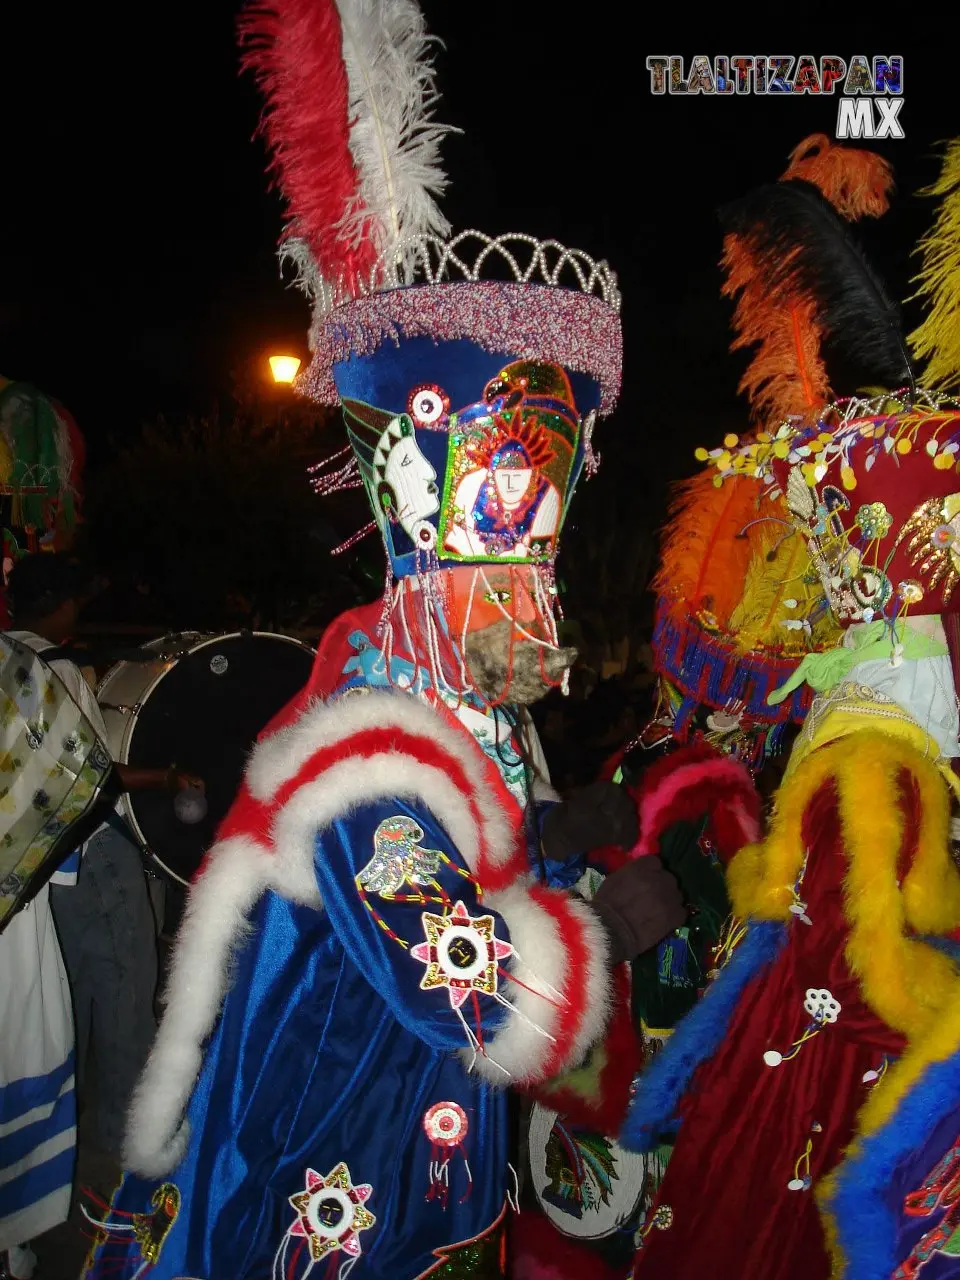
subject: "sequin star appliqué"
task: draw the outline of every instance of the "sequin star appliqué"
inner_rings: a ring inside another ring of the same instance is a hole
[[[424,990],[446,987],[452,1008],[459,1009],[473,991],[495,996],[498,989],[498,962],[513,953],[513,946],[495,937],[493,915],[471,917],[462,901],[458,901],[450,915],[439,915],[424,911],[422,920],[426,941],[411,948],[411,955],[427,967],[419,985]]]
[[[298,1216],[288,1235],[307,1239],[311,1260],[316,1261],[338,1250],[353,1258],[362,1254],[359,1233],[373,1226],[377,1219],[363,1204],[373,1192],[370,1184],[353,1185],[348,1165],[340,1162],[325,1178],[312,1169],[306,1169],[306,1190],[288,1199]]]

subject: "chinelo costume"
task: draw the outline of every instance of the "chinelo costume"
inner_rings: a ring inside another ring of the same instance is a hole
[[[809,654],[767,702],[780,707],[805,684],[815,695],[791,755],[765,840],[738,852],[728,868],[727,883],[736,919],[725,965],[701,1001],[683,1020],[640,1084],[620,1140],[629,1150],[645,1150],[667,1126],[677,1134],[671,1162],[641,1235],[634,1276],[755,1275],[778,1280],[840,1276],[861,1280],[917,1274],[897,1269],[905,1222],[916,1238],[938,1225],[948,1194],[957,1095],[943,1085],[957,1064],[959,973],[946,951],[960,921],[960,880],[949,845],[949,814],[957,792],[958,712],[947,637],[958,607],[956,453],[960,443],[960,403],[915,386],[889,303],[861,260],[839,268],[848,247],[838,239],[831,272],[807,235],[792,260],[784,252],[781,195],[751,198],[768,206],[752,237],[755,252],[779,258],[781,279],[844,295],[869,329],[879,319],[877,342],[901,346],[908,385],[894,394],[846,398],[712,459],[721,489],[737,476],[754,476],[783,508],[785,546],[795,545],[799,580],[816,590],[788,605],[798,622],[811,625],[823,599],[844,636],[836,647]],[[918,1140],[934,1132],[942,1147],[928,1151],[942,1166],[911,1167]],[[789,215],[823,229],[823,211],[803,195],[804,208]]]
[[[683,918],[677,886],[658,870],[677,902],[659,926],[651,878],[639,864],[626,868],[644,903],[631,922],[614,901],[589,904],[530,876],[529,786],[516,707],[561,683],[574,654],[557,646],[552,568],[564,513],[580,471],[590,464],[593,423],[614,406],[621,372],[619,298],[611,272],[580,254],[518,237],[497,242],[471,232],[452,240],[430,194],[441,187],[423,18],[409,1],[286,0],[247,11],[241,29],[267,101],[266,127],[291,215],[286,243],[316,301],[306,393],[342,405],[350,446],[334,483],[364,487],[390,564],[383,604],[334,623],[309,689],[260,738],[237,801],[193,886],[172,964],[166,1014],[129,1118],[126,1179],[109,1207],[103,1205],[87,1275],[205,1280],[453,1277],[506,1275],[508,1210],[516,1201],[506,1086],[535,1090],[600,1052],[613,1007],[626,1017],[625,961]],[[480,279],[497,262],[508,280]]]
[[[721,771],[715,752],[743,763],[765,793],[779,772],[811,704],[813,691],[802,682],[772,705],[768,695],[785,684],[808,654],[834,648],[841,635],[817,581],[802,573],[803,546],[791,534],[783,494],[764,483],[758,468],[743,467],[729,475],[728,461],[739,447],[748,459],[759,448],[786,457],[785,422],[813,422],[831,398],[829,338],[843,320],[824,305],[825,282],[801,277],[773,283],[778,261],[764,254],[756,233],[772,222],[781,229],[783,257],[795,254],[812,232],[802,218],[790,219],[793,205],[811,203],[822,218],[818,242],[806,252],[817,260],[825,237],[843,238],[843,224],[886,213],[893,181],[889,165],[875,153],[836,145],[823,135],[811,135],[795,148],[780,182],[725,213],[723,294],[734,301],[732,352],[755,347],[738,389],[747,396],[750,424],[742,438],[729,433],[713,450],[697,449],[697,458],[715,464],[677,485],[652,586],[658,598],[652,649],[659,678],[658,708],[650,725],[619,763],[619,771],[636,796],[640,811],[664,806],[653,797],[666,784],[670,793],[692,765],[685,809],[672,794],[660,847],[666,863],[679,878],[688,902],[700,908],[680,933],[634,964],[634,1001],[648,1049],[661,1042],[707,984],[729,910],[721,868],[736,851],[737,828],[720,819],[712,832],[704,824],[697,790],[715,774],[719,790],[708,799],[712,810],[723,799],[721,777],[733,784],[731,766]],[[884,346],[869,353],[870,374],[883,375],[897,359]],[[686,831],[666,829],[685,817]]]
[[[676,485],[652,587],[658,599],[652,648],[659,684],[655,715],[640,737],[607,763],[606,776],[623,782],[636,804],[640,836],[631,856],[657,854],[679,883],[690,912],[686,923],[632,963],[632,1015],[647,1068],[667,1043],[674,1027],[697,1003],[737,934],[726,887],[725,867],[740,848],[759,839],[761,801],[756,787],[770,788],[808,711],[814,693],[803,683],[772,706],[767,696],[791,678],[806,655],[836,646],[841,631],[822,598],[818,582],[798,577],[804,546],[790,532],[784,497],[747,469],[718,483],[712,468]],[[568,1256],[571,1239],[588,1240],[595,1253],[594,1266],[627,1269],[671,1155],[672,1131],[666,1124],[644,1152],[627,1151],[615,1139],[619,1123],[601,1133],[577,1117],[537,1103],[528,1135],[529,1161],[539,1212],[555,1230],[553,1237],[540,1223],[525,1226],[522,1249],[562,1277],[579,1275],[581,1262]],[[770,266],[755,247],[750,228],[758,213],[751,205],[728,224],[724,245],[725,294],[735,299],[733,351],[758,343],[740,384],[750,407],[748,430],[697,456],[721,463],[742,442],[768,443],[785,455],[783,419],[814,420],[831,398],[826,346],[829,326],[804,280],[773,293],[769,285]],[[824,135],[812,135],[797,145],[780,180],[787,201],[811,191],[830,206],[828,226],[881,215],[887,210],[893,177],[886,162],[873,153],[832,144]],[[630,855],[602,848],[590,854],[591,865],[610,871]]]

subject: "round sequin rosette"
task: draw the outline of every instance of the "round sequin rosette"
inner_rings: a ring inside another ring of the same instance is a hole
[[[468,1134],[469,1124],[465,1111],[454,1102],[441,1102],[430,1107],[425,1113],[423,1119],[423,1127],[429,1141],[438,1147],[454,1148],[462,1144]]]

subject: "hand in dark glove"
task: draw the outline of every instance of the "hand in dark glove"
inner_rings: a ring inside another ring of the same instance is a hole
[[[687,914],[677,880],[663,867],[660,857],[647,855],[636,859],[606,878],[590,904],[603,923],[609,939],[611,963],[616,964],[631,960],[654,946],[685,922]]]
[[[580,789],[548,811],[543,822],[541,832],[541,845],[545,858],[555,862],[563,862],[605,845],[615,845],[624,849],[632,848],[638,837],[638,823],[635,803],[625,788],[615,784],[601,781]]]

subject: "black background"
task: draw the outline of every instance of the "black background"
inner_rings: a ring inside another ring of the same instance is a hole
[[[304,346],[307,305],[279,281],[273,249],[282,224],[279,197],[266,189],[263,145],[253,139],[260,107],[251,81],[238,75],[232,3],[178,1],[150,11],[40,8],[22,14],[4,58],[0,273],[0,372],[34,381],[72,409],[96,459],[112,432],[128,432],[158,411],[201,410],[228,388],[231,372],[249,366],[277,344]],[[668,480],[692,469],[692,449],[745,422],[735,388],[745,360],[728,356],[727,308],[719,296],[717,204],[783,172],[790,150],[810,132],[834,133],[837,97],[653,97],[644,63],[647,52],[692,54],[703,50],[645,43],[613,5],[561,22],[559,5],[537,2],[469,4],[427,0],[428,25],[447,45],[438,54],[443,120],[464,129],[443,148],[452,187],[444,206],[454,226],[550,237],[608,260],[621,277],[626,348],[625,389],[619,412],[600,437],[601,448],[626,468],[653,519]],[[960,131],[960,119],[943,52],[880,43],[841,47],[824,23],[828,41],[816,53],[903,55],[905,139],[874,144],[895,165],[900,193],[889,215],[862,230],[868,248],[897,297],[908,293],[912,249],[931,219],[933,204],[914,196],[938,171],[936,143]],[[768,48],[753,32],[748,47]]]

